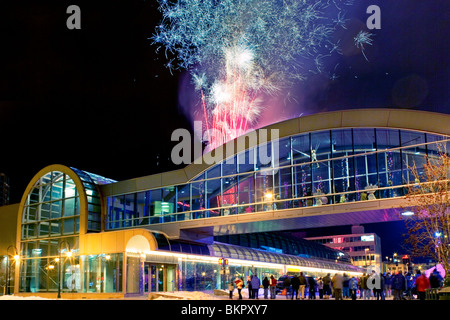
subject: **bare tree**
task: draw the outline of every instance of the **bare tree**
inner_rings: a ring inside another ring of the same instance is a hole
[[[427,156],[425,163],[421,166],[417,167],[415,163],[408,167],[414,177],[414,183],[410,183],[407,187],[408,191],[406,197],[409,206],[402,208],[414,213],[405,218],[405,222],[407,231],[405,243],[412,248],[412,256],[431,257],[443,265],[447,276],[450,276],[449,260],[450,238],[450,212],[449,208],[450,200],[449,194],[450,186],[450,159],[444,144],[439,144],[437,154]]]

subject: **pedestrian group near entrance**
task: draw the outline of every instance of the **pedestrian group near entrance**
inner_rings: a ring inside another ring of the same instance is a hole
[[[263,288],[263,299],[276,299],[277,296],[284,296],[288,299],[296,300],[305,299],[316,299],[317,295],[319,299],[330,299],[340,300],[347,299],[355,300],[359,299],[368,300],[374,299],[379,300],[391,299],[396,300],[410,300],[414,299],[425,300],[425,295],[426,289],[432,288],[437,289],[443,286],[443,280],[440,274],[435,269],[428,277],[419,270],[417,270],[413,273],[410,272],[403,274],[401,270],[392,274],[390,272],[377,274],[373,269],[371,274],[365,273],[359,278],[355,276],[350,277],[345,273],[337,273],[332,276],[329,272],[325,277],[316,277],[305,276],[302,271],[298,274],[288,275],[281,276],[278,280],[272,275],[268,279],[267,275],[261,282],[257,275],[248,276],[245,283],[243,277],[238,277],[234,280],[230,281],[228,287],[230,300],[235,296],[235,288],[237,291],[237,296],[239,300],[243,299],[243,293],[244,288],[248,288],[248,299],[259,299],[261,295],[259,289]]]

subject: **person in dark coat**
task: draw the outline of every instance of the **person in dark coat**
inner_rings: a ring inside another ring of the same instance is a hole
[[[402,271],[399,271],[394,277],[393,275],[392,288],[394,295],[394,300],[402,300],[402,295],[406,288],[405,278],[402,273]]]
[[[323,290],[325,297],[325,299],[328,299],[331,294],[331,288],[330,283],[331,285],[331,280],[330,273],[328,273],[327,276],[323,277]]]
[[[264,299],[268,299],[269,287],[269,280],[266,275],[266,277],[263,279],[262,283],[264,290]]]
[[[301,299],[305,299],[305,291],[307,283],[306,277],[303,274],[303,272],[300,272],[299,278],[300,284],[300,289],[299,287],[301,298]]]
[[[249,299],[253,299],[253,294],[252,285],[251,281],[253,277],[253,275],[249,277],[247,277],[247,281],[248,293]]]
[[[429,279],[431,288],[440,288],[441,286],[442,277],[440,275],[436,268],[435,268],[431,274],[430,273]]]
[[[291,290],[290,291],[291,281],[289,277],[289,276],[286,275],[285,280],[284,278],[283,285],[284,289],[286,289],[286,298],[288,298],[288,296]]]
[[[297,275],[294,275],[294,276],[291,281],[292,289],[292,295],[291,299],[293,299],[295,293],[295,298],[298,299],[298,293],[300,285],[300,281]]]
[[[316,297],[316,281],[313,276],[308,278],[309,292],[309,299],[315,299]]]

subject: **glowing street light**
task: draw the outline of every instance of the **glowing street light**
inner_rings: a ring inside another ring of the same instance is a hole
[[[267,192],[269,193],[266,193],[264,197],[265,197],[266,201],[267,199],[268,201],[273,199],[273,194],[271,192]]]
[[[6,287],[6,294],[9,295],[10,293],[10,267],[11,269],[10,260],[10,256],[12,256],[15,262],[18,263],[20,259],[20,255],[18,255],[18,251],[16,247],[14,245],[10,245],[7,249],[7,264],[6,268],[7,268]],[[12,255],[9,254],[10,249],[14,249],[14,254]]]
[[[66,240],[62,240],[59,244],[59,258],[57,258],[58,260],[58,293],[57,298],[60,299],[61,297],[61,270],[62,272],[61,264],[62,260],[61,253],[62,253],[61,246],[64,242],[66,244],[68,249],[65,253],[68,258],[72,257],[72,252],[70,249],[70,245]]]

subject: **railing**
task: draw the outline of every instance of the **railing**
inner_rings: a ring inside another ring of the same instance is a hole
[[[439,300],[439,296],[438,289],[436,288],[430,288],[432,289],[427,289],[425,290],[426,298],[424,299],[429,300]]]
[[[176,213],[172,213],[155,216],[145,216],[137,218],[111,221],[107,223],[117,226],[109,228],[116,228],[131,227],[140,225],[157,224],[207,218],[222,217],[239,214],[258,213],[279,210],[285,210],[312,207],[327,207],[333,204],[337,206],[352,203],[358,203],[383,199],[402,198],[407,192],[408,187],[414,186],[414,184],[404,184],[395,186],[379,188],[375,188],[353,191],[315,195],[303,197],[296,197],[285,199],[256,202],[245,204],[237,204],[229,206],[223,206],[212,209],[202,209]],[[347,200],[350,195],[354,195],[352,202]],[[367,195],[372,193],[373,197]],[[363,194],[367,196],[360,196]]]

